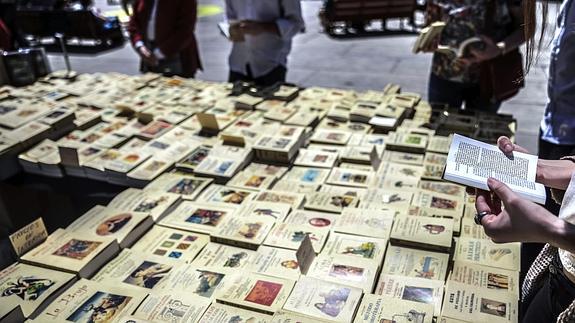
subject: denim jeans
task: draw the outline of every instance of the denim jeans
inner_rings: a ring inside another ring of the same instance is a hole
[[[428,101],[433,105],[447,105],[452,108],[461,108],[464,102],[466,110],[474,110],[488,112],[497,112],[502,102],[497,102],[493,103],[481,97],[481,93],[479,84],[472,84],[449,81],[442,78],[430,72],[430,76],[428,86]]]

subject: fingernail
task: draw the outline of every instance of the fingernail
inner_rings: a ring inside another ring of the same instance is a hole
[[[490,186],[494,184],[495,184],[495,182],[493,178],[488,178],[487,180],[487,184]]]

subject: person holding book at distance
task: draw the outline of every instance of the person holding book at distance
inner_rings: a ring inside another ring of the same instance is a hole
[[[304,28],[300,0],[276,0],[272,1],[252,0],[226,0],[226,16],[229,23],[229,37],[233,44],[232,50],[229,56],[229,65],[230,69],[229,82],[244,81],[249,81],[261,86],[268,86],[278,83],[285,82],[287,70],[287,57],[291,50],[292,38]]]
[[[490,191],[476,190],[476,222],[481,223],[486,233],[495,243],[520,242],[528,242],[547,243],[530,268],[523,284],[521,301],[523,302],[524,314],[523,322],[575,322],[575,157],[567,157],[561,160],[549,160],[539,159],[537,167],[537,181],[552,189],[553,197],[562,204],[558,218],[542,206],[522,198],[511,190],[507,185],[490,177],[487,183]],[[508,137],[501,137],[498,141],[499,148],[508,155],[512,155],[513,151],[527,152],[524,148],[513,144]]]
[[[518,48],[525,41],[523,24],[523,12],[520,0],[434,0],[428,3],[426,19],[429,24],[439,21],[445,22],[445,26],[439,36],[423,45],[422,52],[434,52],[430,77],[428,84],[428,101],[433,105],[445,105],[455,108],[459,108],[463,105],[468,109],[496,112],[502,102],[496,99],[481,86],[481,65]],[[519,55],[518,69],[521,70],[521,61]]]

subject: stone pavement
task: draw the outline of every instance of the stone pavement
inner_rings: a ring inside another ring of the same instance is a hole
[[[411,48],[415,36],[411,35],[353,39],[332,39],[322,32],[317,16],[321,1],[303,1],[302,6],[307,27],[306,33],[297,36],[294,41],[292,53],[289,59],[288,81],[303,86],[319,86],[360,89],[381,89],[389,82],[400,84],[404,90],[426,94],[427,80],[430,67],[431,55],[427,54],[412,55]],[[503,104],[501,112],[514,114],[518,121],[517,142],[535,153],[537,146],[538,127],[546,101],[546,84],[548,61],[548,53],[543,53],[539,61],[527,77],[526,86],[518,96]],[[219,34],[217,23],[223,19],[221,14],[198,19],[196,34],[205,70],[196,76],[200,79],[219,81],[226,81],[228,72],[227,58],[230,48],[229,42]],[[92,57],[80,57],[76,56],[71,59],[73,69],[82,72],[108,72],[113,71],[130,74],[138,74],[138,59],[131,46],[127,45],[122,49]],[[63,59],[52,55],[51,60],[54,69],[63,67]],[[200,4],[215,4],[223,6],[223,0],[199,0]],[[104,10],[110,9],[104,0],[96,0],[97,5]]]

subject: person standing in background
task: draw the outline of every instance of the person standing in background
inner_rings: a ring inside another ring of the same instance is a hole
[[[141,58],[141,71],[161,73],[166,76],[178,75],[184,77],[194,77],[197,70],[202,69],[196,39],[194,34],[197,16],[197,0],[136,0],[134,10],[129,23],[128,29],[132,45]]]
[[[287,57],[291,50],[292,38],[304,28],[304,22],[302,16],[300,0],[226,0],[226,16],[230,25],[229,30],[230,40],[234,43],[229,58],[229,65],[230,69],[229,82],[242,81],[249,81],[261,86],[269,86],[279,82],[285,82],[287,71]]]
[[[520,0],[434,0],[428,3],[427,16],[427,22],[444,21],[446,25],[439,39],[429,48],[423,50],[427,52],[434,52],[431,73],[428,85],[428,99],[430,103],[458,108],[465,104],[466,109],[495,112],[499,109],[501,102],[483,96],[480,79],[480,64],[496,58],[518,48],[525,40],[525,35],[523,27],[523,11]],[[470,45],[466,54],[462,57],[445,53],[435,52],[438,44],[457,48],[466,40],[476,36],[482,39],[481,45]]]

